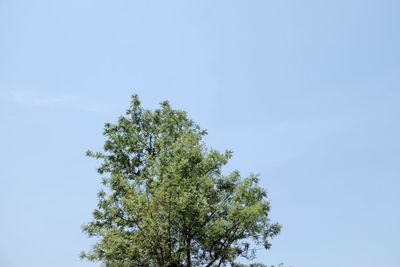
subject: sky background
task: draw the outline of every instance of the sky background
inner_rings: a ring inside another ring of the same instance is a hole
[[[400,51],[400,2],[396,0],[260,1],[134,1],[72,0],[64,1],[0,0],[0,267],[87,267],[100,265],[79,260],[78,254],[94,243],[81,232],[80,226],[90,220],[92,210],[96,207],[100,178],[95,171],[99,163],[84,156],[86,149],[100,150],[104,141],[102,129],[105,122],[114,120],[128,108],[131,93],[138,93],[145,108],[156,108],[161,101],[169,99],[173,107],[186,110],[194,120],[210,132],[205,142],[213,148],[234,150],[234,157],[227,168],[238,169],[244,174],[255,172],[261,173],[261,185],[268,190],[272,205],[271,219],[283,225],[282,234],[272,241],[272,250],[259,252],[257,260],[271,265],[283,262],[294,267],[398,267],[400,260],[400,151]]]

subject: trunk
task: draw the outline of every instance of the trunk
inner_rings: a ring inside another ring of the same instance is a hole
[[[187,242],[186,257],[186,261],[187,265],[185,266],[190,267],[192,266],[191,261],[191,239],[188,239]]]

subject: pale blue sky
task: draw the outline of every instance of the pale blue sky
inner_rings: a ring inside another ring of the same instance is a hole
[[[80,232],[80,225],[88,221],[97,202],[96,194],[101,182],[95,171],[98,162],[84,157],[85,149],[100,149],[104,140],[101,134],[104,122],[113,120],[127,108],[131,93],[139,93],[146,108],[154,108],[162,100],[170,100],[173,106],[188,111],[197,122],[209,130],[208,145],[220,149],[232,149],[235,153],[229,168],[238,168],[242,173],[259,172],[272,202],[272,218],[283,225],[282,234],[274,240],[271,251],[259,253],[258,260],[272,265],[283,261],[294,267],[398,267],[400,262],[400,161],[400,106],[400,2],[395,0],[269,1],[127,1],[79,0],[58,1],[30,0],[0,0],[0,145],[2,152],[0,156],[0,267],[84,267],[100,265],[78,260],[78,254],[93,242]]]

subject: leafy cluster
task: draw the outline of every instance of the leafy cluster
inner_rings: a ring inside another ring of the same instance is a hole
[[[104,133],[106,139],[103,152],[88,151],[86,155],[103,160],[97,171],[103,176],[104,190],[100,190],[98,207],[93,213],[93,220],[84,226],[83,230],[90,236],[97,237],[97,242],[90,251],[82,253],[82,257],[91,260],[103,262],[106,266],[129,267],[134,266],[153,267],[206,266],[204,267],[233,265],[238,257],[253,258],[255,245],[270,248],[269,239],[280,232],[279,224],[271,224],[267,216],[270,208],[265,191],[257,185],[259,179],[255,174],[242,179],[238,171],[223,176],[221,169],[233,155],[229,150],[223,153],[206,147],[202,140],[206,132],[193,122],[184,111],[172,109],[168,102],[162,102],[160,108],[153,111],[142,108],[139,98],[135,95],[127,112],[115,124],[105,123]]]

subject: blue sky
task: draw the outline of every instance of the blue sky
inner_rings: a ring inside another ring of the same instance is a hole
[[[243,174],[256,171],[262,175],[261,184],[268,189],[272,205],[271,217],[283,225],[282,234],[274,240],[271,251],[260,251],[258,260],[270,264],[284,262],[295,267],[399,267],[400,188],[400,128],[399,123],[400,107],[400,2],[387,0],[283,1],[111,1],[95,0],[43,1],[0,0],[0,163],[0,267],[77,267],[100,266],[79,260],[78,254],[94,242],[81,233],[80,226],[89,220],[97,202],[96,195],[101,180],[94,170],[99,163],[84,156],[86,149],[100,149],[104,140],[101,134],[104,122],[112,121],[128,107],[130,95],[138,92],[146,108],[155,108],[161,100],[168,99],[174,107],[185,110],[210,133],[206,140],[210,147],[234,150],[234,158],[227,168],[241,170]]]

